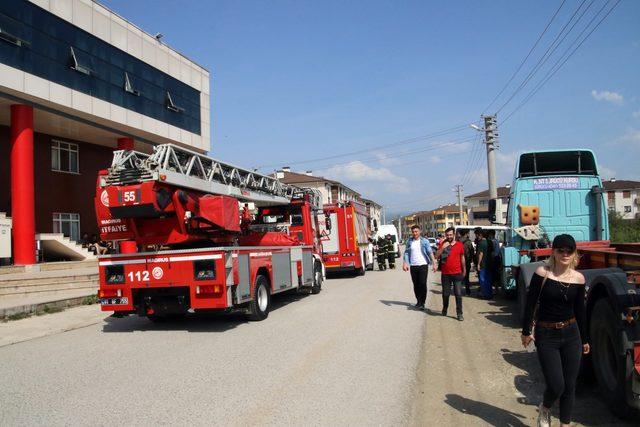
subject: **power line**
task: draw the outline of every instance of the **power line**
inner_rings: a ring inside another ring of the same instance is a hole
[[[585,26],[581,32],[549,70],[541,80],[534,88],[516,108],[508,114],[502,122],[503,124],[531,99],[564,65],[577,51],[582,45],[600,25],[618,5],[621,0],[617,0],[616,2],[571,52],[565,57],[565,55],[591,25],[609,3],[605,3],[601,9],[594,15],[590,22]]]
[[[465,172],[463,176],[461,181],[462,185],[466,185],[472,171],[471,167],[475,160],[475,158],[481,150],[482,145],[480,143],[480,135],[481,134],[477,133],[474,140],[474,146],[471,152],[466,165]]]
[[[332,167],[348,165],[357,162],[362,162],[360,163],[377,161],[379,162],[390,159],[394,159],[400,157],[427,152],[443,148],[445,148],[469,142],[472,137],[465,137],[465,138],[458,140],[435,142],[426,147],[414,150],[401,152],[400,153],[385,155],[385,158],[376,157],[368,157],[360,159],[355,159],[338,163],[333,163],[317,167],[321,170],[327,167]]]
[[[308,159],[289,162],[283,162],[276,164],[268,164],[257,167],[258,169],[262,169],[281,166],[284,164],[291,165],[296,165],[305,164],[345,157],[366,153],[374,150],[411,144],[459,132],[468,128],[468,124],[464,124],[434,132],[429,134],[402,140],[388,144],[384,144],[350,152],[317,158]]]
[[[538,60],[537,62],[524,79],[511,95],[496,111],[497,114],[512,101],[529,82],[539,70],[553,54],[558,47],[579,21],[587,10],[588,10],[595,0],[591,0],[591,2],[572,26],[563,38],[566,29],[573,21],[575,17],[582,8],[586,0],[583,0],[575,11],[559,32],[543,54]]]
[[[494,103],[504,92],[511,83],[515,77],[522,68],[549,28],[562,8],[566,1],[567,0],[563,0],[560,5],[550,19],[542,32],[525,57],[517,68],[513,73],[507,82],[500,91],[484,109],[482,114],[488,110]]]

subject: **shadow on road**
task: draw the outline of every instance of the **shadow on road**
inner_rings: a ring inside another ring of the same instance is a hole
[[[527,426],[522,420],[526,419],[525,416],[482,402],[477,401],[455,394],[446,394],[444,402],[448,405],[462,413],[478,417],[486,423],[493,426]]]
[[[238,311],[233,312],[213,311],[208,312],[201,312],[190,314],[183,318],[169,319],[163,322],[159,322],[155,323],[145,317],[140,317],[136,315],[131,315],[123,318],[107,317],[103,326],[103,332],[112,333],[123,333],[141,331],[165,331],[182,330],[190,332],[224,332],[228,330],[233,329],[242,324],[251,323],[244,314]],[[274,311],[308,296],[307,295],[290,292],[272,296],[271,307],[270,311]]]
[[[486,319],[504,327],[511,328],[520,328],[521,325],[516,314],[517,310],[517,304],[515,301],[499,298],[487,302],[490,306],[496,309],[495,311],[490,311],[480,312]]]
[[[406,307],[407,310],[420,311],[424,311],[423,309],[415,307],[415,305],[411,303],[405,301],[385,300],[379,300],[381,303],[387,306],[402,306]]]

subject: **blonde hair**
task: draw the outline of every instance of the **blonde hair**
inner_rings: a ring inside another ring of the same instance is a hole
[[[579,256],[577,251],[573,253],[573,258],[569,266],[570,269],[575,270],[578,265],[580,260],[580,256]],[[555,250],[553,250],[552,255],[547,259],[546,264],[548,268],[552,270],[555,266]]]

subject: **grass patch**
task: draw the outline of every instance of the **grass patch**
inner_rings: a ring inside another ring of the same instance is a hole
[[[31,316],[30,315],[29,313],[17,313],[8,316],[3,319],[4,322],[16,320],[20,320]]]
[[[62,311],[65,309],[64,308],[46,305],[45,305],[42,311],[35,312],[37,316],[39,316],[47,314],[57,313]]]
[[[95,294],[93,295],[91,295],[84,298],[82,302],[82,305],[90,305],[97,304],[99,300],[97,295]]]

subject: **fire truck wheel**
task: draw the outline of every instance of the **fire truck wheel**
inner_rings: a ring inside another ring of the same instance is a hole
[[[314,270],[314,282],[311,291],[312,294],[319,294],[321,290],[323,277],[322,279],[322,268],[320,264],[319,263],[315,263]]]
[[[254,294],[252,300],[249,305],[249,319],[255,321],[260,321],[266,319],[268,316],[270,308],[270,295],[268,281],[266,277],[262,275],[257,275],[256,282],[254,289]]]
[[[626,377],[628,357],[620,355],[621,342],[622,338],[617,326],[620,320],[605,297],[596,302],[591,316],[590,327],[592,362],[594,373],[597,380],[601,395],[613,413],[624,419],[630,419],[637,415],[626,403]]]

